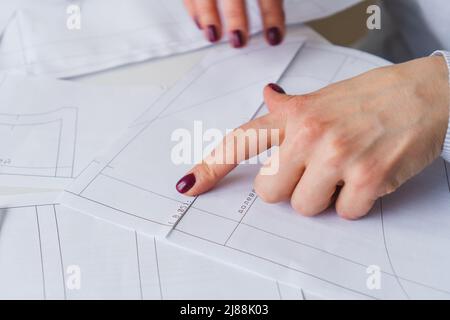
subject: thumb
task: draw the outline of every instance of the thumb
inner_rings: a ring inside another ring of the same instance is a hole
[[[271,113],[281,111],[286,105],[289,100],[290,100],[290,96],[286,94],[286,92],[278,85],[274,83],[269,83],[264,89],[264,100],[268,108]]]

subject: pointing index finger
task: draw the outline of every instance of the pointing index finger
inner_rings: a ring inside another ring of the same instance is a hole
[[[190,196],[194,196],[205,192],[211,189],[240,163],[255,156],[280,143],[283,137],[284,125],[281,118],[278,114],[271,113],[253,120],[236,129],[225,137],[219,145],[214,149],[212,153],[203,160],[202,163],[196,165],[177,183],[176,187],[179,192]]]

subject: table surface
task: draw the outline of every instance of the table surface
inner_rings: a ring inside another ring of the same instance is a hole
[[[212,47],[191,52],[148,61],[124,66],[89,75],[76,78],[71,80],[77,82],[91,85],[126,86],[159,86],[163,88],[167,88],[173,85],[210,51]],[[311,40],[323,42],[328,42],[322,36],[307,26],[295,26],[288,29],[289,34],[304,36]],[[1,186],[0,189],[0,195],[10,195],[41,192],[45,192],[50,190]]]

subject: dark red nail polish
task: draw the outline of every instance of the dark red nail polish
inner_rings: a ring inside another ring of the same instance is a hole
[[[230,41],[231,45],[235,48],[240,48],[244,46],[244,38],[243,33],[239,30],[235,30],[230,33]]]
[[[271,83],[267,85],[269,86],[269,87],[276,92],[281,94],[285,94],[286,92],[278,85],[274,83]]]
[[[219,40],[219,37],[218,32],[216,26],[212,25],[208,25],[206,30],[207,34],[207,37],[210,42],[215,42]]]
[[[195,185],[196,181],[195,175],[192,173],[185,176],[178,181],[176,185],[176,188],[178,192],[183,194],[187,192]]]
[[[270,45],[274,46],[280,44],[282,40],[282,36],[279,28],[275,27],[270,27],[272,28],[267,29],[266,34],[267,41],[268,41]]]
[[[200,23],[197,17],[194,17],[194,21],[197,27],[197,28],[201,30],[202,28]]]

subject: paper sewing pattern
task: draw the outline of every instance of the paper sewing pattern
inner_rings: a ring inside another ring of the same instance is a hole
[[[40,75],[50,75],[54,77],[66,78],[107,69],[121,65],[193,50],[211,45],[189,17],[181,1],[131,0],[124,2],[120,0],[93,0],[80,3],[82,16],[81,30],[69,30],[66,26],[68,16],[66,15],[67,1],[49,1],[31,8],[29,0],[26,5],[15,4],[17,9],[14,20],[8,25],[0,45],[0,72],[13,70],[27,74]],[[291,24],[304,22],[331,14],[355,4],[359,0],[285,0],[287,22]],[[255,34],[262,29],[259,9],[255,1],[251,0],[247,2],[251,32]],[[4,0],[7,4],[17,0]],[[121,19],[116,18],[120,15]]]
[[[120,224],[124,223],[136,230],[158,235],[167,233],[177,221],[180,215],[190,204],[189,200],[179,194],[174,187],[176,180],[189,167],[188,165],[174,166],[165,171],[166,163],[172,163],[170,156],[172,147],[171,134],[176,128],[190,128],[195,120],[202,120],[205,128],[234,128],[252,117],[262,102],[261,88],[268,83],[277,81],[285,71],[303,43],[300,39],[292,39],[283,46],[268,49],[262,41],[238,52],[227,47],[218,48],[210,54],[185,78],[179,82],[158,100],[149,113],[144,113],[127,133],[107,153],[103,159],[98,159],[88,167],[76,185],[71,187],[68,194],[80,199],[87,208],[80,208],[82,212],[96,211],[96,215],[110,218],[110,210],[118,211],[115,222]],[[255,70],[251,73],[239,74],[234,71],[245,67]],[[223,78],[218,78],[217,73],[228,80],[227,85],[223,85]],[[272,59],[272,55],[276,55],[278,59]],[[221,112],[210,112],[214,109]],[[138,159],[139,163],[133,163]]]
[[[0,134],[8,145],[3,147],[2,151],[3,157],[0,163],[2,173],[11,175],[15,174],[36,176],[53,177],[65,177],[69,178],[74,177],[73,168],[73,164],[75,160],[75,144],[76,138],[77,108],[60,108],[45,113],[35,114],[0,114]],[[17,152],[16,148],[21,144],[21,149]],[[47,152],[38,152],[43,149]],[[72,140],[74,143],[67,143]],[[15,165],[11,165],[14,161]]]
[[[100,151],[111,143],[142,113],[161,95],[162,89],[155,87],[136,89],[113,89],[106,87],[93,87],[42,78],[27,78],[15,75],[5,75],[0,82],[0,132],[3,138],[0,142],[0,173],[2,185],[61,189],[82,172]]]
[[[170,244],[88,216],[56,204],[40,204],[5,208],[0,209],[0,299],[7,299],[193,299],[303,299],[303,294],[301,289],[219,263],[200,255],[192,253]]]
[[[440,161],[429,168],[418,178],[409,183],[403,190],[422,190],[421,185],[425,185],[434,190],[414,198],[414,207],[395,205],[400,202],[413,203],[399,192],[378,202],[369,216],[357,222],[350,223],[339,218],[332,210],[314,219],[305,218],[295,213],[288,204],[272,205],[264,204],[252,190],[252,180],[258,170],[257,166],[241,165],[214,190],[194,199],[179,199],[172,186],[187,168],[175,167],[167,157],[169,150],[158,147],[156,141],[149,138],[154,131],[166,136],[173,128],[163,121],[155,121],[151,130],[140,138],[127,140],[131,143],[106,162],[110,167],[89,172],[78,180],[61,199],[65,203],[86,212],[102,212],[99,216],[126,225],[135,227],[146,233],[153,233],[158,229],[160,236],[170,229],[167,240],[279,280],[285,280],[307,289],[313,289],[328,297],[389,298],[449,298],[450,282],[445,279],[449,262],[444,253],[449,244],[445,232],[448,228],[448,190],[444,167]],[[305,44],[282,77],[280,83],[288,92],[303,93],[319,89],[329,84],[387,64],[383,60],[352,50],[317,44]],[[172,114],[171,122],[179,126],[175,119],[204,119],[207,127],[209,122],[208,113],[196,104],[197,110],[186,108],[186,101],[195,101],[195,90],[189,90],[190,98],[185,100],[167,99],[172,102],[168,110],[183,110]],[[161,221],[161,215],[175,217],[175,227],[154,228],[142,223],[135,223],[145,209],[146,218]],[[381,287],[378,291],[367,286],[370,265],[380,269]],[[219,108],[220,104],[208,103],[207,107],[217,120],[214,125],[219,127],[228,114]],[[128,203],[120,199],[120,195],[132,193],[147,200]],[[246,110],[234,109],[230,113],[241,119],[250,106],[259,107],[259,102],[246,103]],[[149,153],[146,159],[139,139],[152,146],[154,153]],[[420,242],[433,231],[435,235],[426,246]],[[223,99],[231,106],[235,97],[227,96],[230,100]],[[154,163],[153,170],[142,163]],[[426,250],[433,242],[436,250]],[[116,196],[107,198],[108,192]],[[177,96],[172,91],[167,96]],[[236,101],[244,99],[242,94]]]

